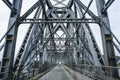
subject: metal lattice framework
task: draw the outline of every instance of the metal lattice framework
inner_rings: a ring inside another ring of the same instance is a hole
[[[21,16],[20,15],[22,3],[22,0],[13,0],[13,4],[6,0],[3,0],[11,10],[12,11],[10,17],[8,29],[7,33],[5,35],[1,40],[5,37],[6,38],[6,42],[4,44],[1,48],[1,50],[4,46],[4,53],[2,62],[1,73],[1,79],[14,79],[18,80],[22,74],[26,71],[28,72],[33,69],[38,69],[38,73],[42,72],[40,69],[41,67],[44,70],[43,68],[47,69],[53,66],[58,62],[60,61],[68,66],[74,64],[83,64],[97,66],[110,66],[117,67],[116,61],[115,59],[114,46],[112,46],[116,44],[113,41],[113,36],[119,44],[119,42],[112,32],[111,33],[109,21],[107,13],[107,9],[114,0],[110,0],[105,4],[105,0],[96,0],[97,8],[98,12],[98,16],[95,15],[89,8],[93,1],[94,0],[91,0],[88,6],[86,6],[79,0],[38,0],[26,13]],[[14,61],[14,57],[16,42],[17,34],[19,25],[21,25],[22,24],[30,24],[29,28],[24,39],[19,51],[15,60]],[[94,23],[99,25],[100,27],[102,37],[104,53],[104,59],[97,45],[96,41],[89,25]],[[112,76],[116,78],[118,78],[118,71],[115,69],[113,72]],[[33,18],[28,18],[28,17],[34,10],[35,12]],[[102,69],[101,67],[101,72],[102,70],[108,72],[104,75],[109,75],[109,70],[107,69]],[[89,18],[84,15],[88,14]],[[116,45],[115,48],[116,47],[118,51],[120,51],[117,47]]]

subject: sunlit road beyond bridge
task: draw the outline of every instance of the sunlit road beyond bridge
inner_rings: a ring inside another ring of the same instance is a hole
[[[8,29],[4,36],[0,40],[0,52],[3,52],[2,62],[0,70],[0,80],[120,80],[119,71],[120,71],[116,57],[116,53],[120,54],[120,49],[118,46],[120,43],[119,41],[110,29],[110,25],[107,10],[114,0],[107,0],[105,3],[105,0],[86,0],[86,4],[81,0],[33,0],[33,3],[25,13],[21,13],[21,10],[24,9],[23,4],[24,0],[13,0],[13,4],[10,0],[2,0],[11,11],[10,17],[8,25]],[[17,41],[18,34],[20,26],[24,27],[28,27],[27,32],[26,31],[25,36],[20,48],[19,47],[19,51],[16,51],[16,43],[20,41],[20,40]],[[103,51],[100,50],[97,43],[95,38],[96,34],[93,34],[92,27],[99,27],[100,33],[103,46]],[[90,8],[92,4],[96,4],[96,10],[97,14],[92,10]],[[29,3],[24,3],[27,4]]]

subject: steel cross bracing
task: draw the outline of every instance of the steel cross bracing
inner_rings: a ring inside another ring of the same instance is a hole
[[[106,11],[110,5],[113,1],[108,1],[106,5],[104,1],[105,0],[96,0],[96,1],[98,12],[99,17],[94,14],[89,8],[94,0],[90,0],[89,6],[85,6],[80,0],[38,0],[26,13],[21,16],[20,15],[22,0],[13,0],[13,4],[12,4],[8,1],[3,0],[8,6],[11,10],[11,14],[9,23],[8,30],[5,35],[0,41],[1,42],[6,35],[6,42],[1,47],[0,52],[3,47],[4,47],[4,52],[1,69],[0,78],[4,80],[13,79],[17,80],[22,79],[26,79],[25,77],[35,76],[35,74],[41,73],[47,69],[56,65],[56,63],[61,62],[73,69],[76,70],[74,65],[80,65],[81,67],[78,67],[84,70],[82,67],[82,64],[85,68],[86,72],[89,72],[90,70],[95,71],[98,70],[98,65],[101,74],[103,74],[99,77],[102,78],[101,76],[107,76],[107,77],[111,76],[109,69],[105,69],[107,68],[101,66],[110,66],[117,67],[114,50],[113,47],[113,42],[112,35],[114,36],[111,31],[110,28],[108,16]],[[15,60],[14,59],[17,34],[18,28],[20,24],[30,24],[30,25],[25,37]],[[103,43],[104,51],[105,58],[104,59],[97,45],[96,41],[89,25],[94,23],[99,25],[101,30],[102,39]],[[112,71],[112,74],[113,78],[118,78],[118,72],[116,68]],[[29,15],[33,13],[34,10],[35,12],[35,16],[34,14],[33,18],[28,18]],[[90,69],[92,64],[92,66],[96,68],[94,69]],[[88,14],[90,18],[87,18],[86,14]],[[53,1],[57,4],[53,4],[52,2]],[[95,76],[98,76],[97,72]],[[91,66],[86,66],[84,65],[89,65]],[[29,74],[31,76],[26,76]]]

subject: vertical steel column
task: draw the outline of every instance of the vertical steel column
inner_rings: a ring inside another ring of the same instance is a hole
[[[76,42],[78,46],[80,46],[79,42],[79,38],[78,40],[79,36],[79,30],[80,29],[76,28],[80,26],[76,23],[75,22],[76,33],[75,31],[76,35]],[[74,9],[75,17],[77,20],[78,15],[77,17],[77,8],[75,4],[75,1],[73,1],[74,3]],[[80,51],[79,53],[77,49],[77,63],[79,63],[80,53]]]
[[[102,38],[103,46],[104,53],[105,61],[106,66],[115,66],[116,67],[117,66],[115,58],[115,54],[113,45],[113,41],[112,37],[110,33],[107,29],[108,27],[110,30],[110,25],[108,16],[107,12],[102,13],[102,8],[103,8],[105,4],[105,0],[96,0],[96,4],[98,12],[98,14],[101,20],[101,25],[100,26]],[[112,72],[112,76],[118,78],[119,74],[118,76],[118,71],[117,70],[113,70]],[[109,70],[107,70],[107,74],[109,77]]]
[[[16,23],[13,27],[14,22],[17,21],[18,17],[19,19],[22,4],[22,0],[13,0],[13,5],[16,9],[17,10],[15,14],[12,10],[10,17],[8,27],[9,29],[12,25],[13,26],[11,30],[10,30],[6,36],[6,40],[4,52],[3,56],[2,63],[1,73],[3,73],[1,76],[1,78],[5,78],[5,80],[12,80],[13,74],[12,75],[13,67],[14,57],[15,49],[17,34],[18,28],[18,24]]]

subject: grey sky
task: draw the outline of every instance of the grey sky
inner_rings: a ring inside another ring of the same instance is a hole
[[[119,40],[120,40],[120,27],[119,29],[120,21],[120,16],[119,18],[120,14],[120,0],[115,0],[115,1],[110,7],[108,10],[109,14],[111,28],[112,30]],[[9,22],[10,9],[1,1],[3,0],[0,0],[0,39],[7,30],[8,20]],[[21,25],[18,33],[18,37],[16,52],[16,54],[18,50],[24,37],[23,36],[25,35],[25,31],[26,32],[28,27],[23,27],[28,25]],[[98,44],[100,48],[101,49],[102,49],[101,38],[99,30],[99,27],[97,25],[93,25],[93,27],[91,26],[92,29]],[[25,11],[29,9],[29,7],[31,7],[34,3],[34,2],[38,0],[23,0],[23,6],[21,14],[22,12],[22,14],[26,12]],[[95,7],[96,5],[95,6],[95,0],[94,1],[94,2],[93,2],[91,7],[90,8],[96,15],[97,13],[95,12],[97,12]],[[80,1],[84,1],[82,2],[86,4],[87,7],[88,3],[88,2],[91,0],[82,0]],[[0,54],[0,58],[1,60],[2,53],[1,51]],[[1,47],[1,42],[0,45]],[[11,1],[13,0],[9,0]]]

